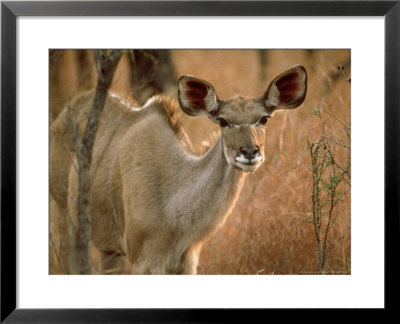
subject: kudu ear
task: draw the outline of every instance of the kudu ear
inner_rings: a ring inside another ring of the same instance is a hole
[[[281,74],[272,81],[264,96],[265,103],[266,107],[272,111],[283,109],[291,109],[296,108],[303,103],[306,96],[307,88],[307,74],[305,68],[300,65],[296,65]]]
[[[206,81],[200,79],[189,75],[185,75],[180,78],[178,88],[178,97],[180,105],[183,111],[189,115],[193,116],[204,115],[214,115],[218,110],[218,103],[216,95],[214,89],[212,85]]]

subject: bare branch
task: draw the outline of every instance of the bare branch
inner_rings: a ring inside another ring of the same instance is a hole
[[[80,262],[79,267],[81,274],[89,274],[91,271],[90,245],[91,231],[90,206],[90,188],[91,184],[90,171],[94,141],[109,88],[111,85],[114,74],[119,61],[122,54],[122,50],[112,50],[108,56],[101,50],[95,50],[96,65],[98,74],[98,80],[95,94],[83,137],[81,140],[77,126],[75,130],[76,144],[76,155],[79,169],[78,174],[79,183],[77,211],[78,219],[78,229],[77,240],[80,253],[79,258]]]

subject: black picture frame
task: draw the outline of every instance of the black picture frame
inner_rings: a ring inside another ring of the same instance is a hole
[[[385,22],[385,196],[385,310],[397,309],[396,295],[399,280],[393,262],[398,254],[397,250],[400,224],[399,217],[399,164],[400,148],[399,143],[400,109],[400,0],[392,1],[171,1],[75,2],[46,1],[38,2],[17,2],[5,1],[1,3],[1,322],[10,323],[80,323],[99,322],[103,323],[154,322],[194,323],[203,322],[242,322],[242,318],[263,318],[268,310],[218,309],[211,310],[177,309],[22,309],[16,308],[16,193],[17,189],[16,176],[16,113],[16,43],[17,39],[16,20],[18,16],[384,16]]]

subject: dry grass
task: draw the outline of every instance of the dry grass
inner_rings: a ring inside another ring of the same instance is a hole
[[[204,245],[198,269],[198,274],[296,274],[319,273],[318,260],[313,224],[305,222],[311,215],[312,180],[309,169],[301,163],[309,163],[309,154],[306,150],[306,138],[317,139],[321,132],[319,120],[310,114],[313,108],[320,107],[324,111],[350,122],[350,85],[336,66],[344,65],[346,73],[350,71],[350,50],[270,50],[263,53],[266,65],[260,64],[260,51],[250,50],[178,50],[171,53],[177,75],[190,74],[200,77],[212,83],[220,97],[230,97],[238,94],[257,96],[263,93],[276,75],[295,64],[304,64],[308,73],[308,92],[306,100],[300,108],[294,111],[277,112],[267,126],[266,161],[254,174],[249,175],[237,204],[223,228]],[[351,235],[350,218],[351,200],[349,191],[344,198],[344,202],[337,205],[338,220],[329,235],[327,250],[327,273],[350,274],[351,262],[350,247]],[[56,115],[68,96],[72,96],[80,92],[82,80],[72,67],[77,57],[73,51],[68,51],[57,67],[50,71],[51,85],[56,77],[62,85],[53,86],[51,94],[51,114]],[[217,129],[206,117],[192,118],[184,117],[185,126],[193,142],[198,144]],[[112,88],[128,96],[126,64],[122,61],[116,75]],[[333,118],[325,117],[328,134],[340,140],[343,129]],[[51,258],[50,273],[63,273],[58,264],[55,251],[51,244],[50,252]],[[89,70],[84,87],[94,86],[95,70]],[[347,155],[338,148],[337,159],[344,159]],[[57,241],[57,233],[51,233],[53,242]],[[92,264],[96,270],[96,253]]]

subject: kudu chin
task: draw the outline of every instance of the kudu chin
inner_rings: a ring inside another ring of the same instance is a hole
[[[281,109],[292,109],[301,105],[305,98],[307,87],[307,75],[303,66],[296,65],[275,78],[262,96],[253,98],[239,96],[229,99],[219,99],[212,85],[204,80],[188,75],[180,77],[178,88],[178,98],[182,111],[191,116],[205,115],[220,126],[221,132],[218,138],[205,154],[197,156],[190,152],[190,144],[181,126],[175,106],[172,101],[160,96],[152,97],[143,108],[135,109],[115,95],[110,93],[104,107],[93,150],[91,170],[91,241],[100,252],[100,273],[120,273],[122,265],[122,258],[126,256],[132,265],[132,274],[195,274],[202,244],[222,226],[233,207],[241,190],[246,173],[255,171],[264,161],[264,146],[266,126],[274,111]],[[63,267],[67,273],[77,273],[79,264],[76,238],[79,230],[76,220],[78,181],[73,139],[74,130],[83,131],[94,94],[88,91],[73,101],[51,125],[50,174],[51,208],[52,221],[58,228],[60,237],[59,256]]]

